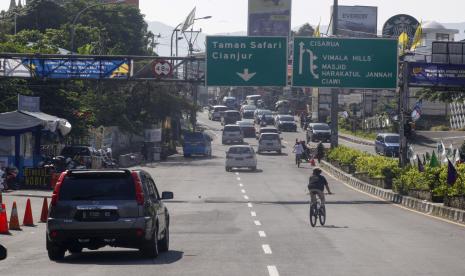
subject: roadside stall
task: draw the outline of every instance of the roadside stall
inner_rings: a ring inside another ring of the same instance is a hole
[[[14,111],[12,112],[0,113],[0,167],[7,168],[16,168],[17,172],[17,182],[22,183],[22,187],[35,188],[50,188],[50,183],[51,173],[45,169],[39,167],[39,163],[44,160],[41,151],[41,147],[42,137],[49,133],[53,133],[59,136],[66,136],[71,130],[71,126],[68,121],[39,111],[35,112],[31,111]]]

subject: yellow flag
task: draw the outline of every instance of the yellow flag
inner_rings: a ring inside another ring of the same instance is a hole
[[[320,23],[319,23],[314,32],[314,35],[312,36],[316,37],[320,37],[321,36],[320,29]]]
[[[409,38],[406,32],[402,32],[404,33],[401,33],[398,39],[399,54],[401,55],[405,54],[404,53],[407,48],[409,42]]]
[[[422,23],[420,23],[417,28],[415,34],[412,45],[410,49],[412,51],[414,51],[417,47],[421,46],[422,40]]]

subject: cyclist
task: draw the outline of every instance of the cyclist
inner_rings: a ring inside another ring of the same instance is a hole
[[[304,154],[304,150],[301,143],[296,138],[296,142],[294,146],[293,151],[295,154],[295,159],[297,165],[302,157],[303,152]]]
[[[315,203],[316,201],[316,194],[317,194],[321,201],[322,206],[324,206],[325,202],[324,190],[325,186],[328,193],[329,194],[331,194],[328,183],[325,177],[321,175],[321,169],[317,168],[316,167],[313,171],[313,175],[309,178],[308,188],[311,198],[311,204]]]

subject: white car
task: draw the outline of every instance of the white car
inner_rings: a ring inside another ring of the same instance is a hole
[[[279,134],[275,133],[262,133],[259,138],[258,143],[258,153],[260,153],[266,151],[266,152],[275,151],[279,154],[283,153],[282,152],[281,138],[280,138]]]
[[[232,170],[232,168],[248,168],[255,172],[257,165],[257,160],[255,152],[253,148],[249,145],[238,145],[236,146],[232,146],[228,149],[226,153],[225,170],[228,172]]]

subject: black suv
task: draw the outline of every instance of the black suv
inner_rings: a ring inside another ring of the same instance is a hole
[[[160,251],[167,251],[169,247],[169,212],[161,200],[173,198],[173,193],[164,191],[160,197],[154,181],[148,173],[142,170],[115,170],[74,170],[63,172],[60,176],[53,193],[48,216],[46,234],[46,246],[50,260],[62,260],[67,249],[72,253],[80,253],[84,247],[93,250],[109,245],[116,247],[138,248],[146,255],[153,258],[157,257]]]

